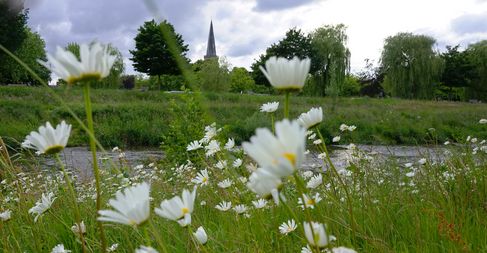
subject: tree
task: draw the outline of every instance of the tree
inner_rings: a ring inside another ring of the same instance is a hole
[[[476,70],[474,64],[472,63],[467,51],[459,51],[459,45],[454,46],[446,46],[447,51],[441,54],[444,64],[444,70],[441,77],[441,83],[438,89],[438,94],[443,97],[450,100],[459,100],[462,96],[459,94],[463,94],[466,87],[469,87],[476,74]]]
[[[45,43],[38,33],[32,31],[27,26],[24,30],[26,37],[21,44],[13,53],[34,71],[39,77],[47,82],[50,80],[50,70],[39,64],[36,60],[46,61]],[[2,73],[2,81],[8,83],[12,83],[34,85],[41,85],[27,70],[11,57],[7,57],[3,61],[2,70],[6,71]]]
[[[252,78],[249,73],[245,68],[241,67],[234,67],[230,73],[230,91],[233,92],[243,92],[251,90],[255,84],[254,80]]]
[[[185,57],[189,46],[184,44],[184,40],[180,34],[175,33],[174,27],[168,22],[164,21],[158,24],[153,20],[144,23],[138,30],[139,31],[135,39],[135,50],[129,50],[132,55],[131,59],[134,63],[133,65],[135,70],[153,76],[157,76],[159,81],[161,75],[180,75],[181,71],[178,66],[173,54],[170,50],[162,32],[161,26],[167,26],[176,39],[177,45],[182,57],[188,62],[190,61]]]
[[[475,73],[472,79],[471,86],[467,89],[468,97],[478,99],[487,100],[487,40],[483,40],[473,44],[469,45],[466,52],[470,61],[475,67]]]
[[[121,88],[121,76],[123,75],[125,68],[122,55],[120,51],[115,47],[111,44],[107,44],[108,52],[112,55],[116,56],[115,61],[109,75],[105,78],[98,82],[96,82],[95,88]],[[65,49],[71,52],[79,59],[80,57],[80,45],[74,42],[68,44]]]
[[[312,71],[314,79],[313,78],[314,87],[307,87],[313,89],[312,93],[322,96],[326,94],[336,96],[341,95],[344,91],[343,87],[345,79],[350,67],[350,52],[346,45],[347,39],[346,30],[346,26],[342,24],[334,25],[327,25],[319,28],[311,33],[312,60],[315,67]]]
[[[293,28],[287,31],[284,38],[278,42],[273,44],[267,48],[265,54],[260,55],[259,59],[255,60],[251,67],[252,73],[252,77],[256,84],[270,86],[270,84],[263,74],[259,68],[259,66],[264,66],[266,61],[272,56],[280,57],[284,57],[290,59],[296,56],[302,59],[312,56],[311,41],[310,37],[304,34],[301,30],[296,28]],[[312,69],[315,67],[312,59]]]
[[[436,41],[431,37],[423,35],[415,35],[411,33],[400,33],[386,39],[381,57],[381,66],[385,73],[384,88],[394,97],[422,99],[429,99],[433,98],[435,89],[440,79],[443,65],[438,53],[434,51],[433,47]]]
[[[206,91],[228,91],[230,88],[230,77],[229,73],[230,65],[224,56],[219,58],[212,58],[204,60],[199,60],[193,64],[193,69],[195,72],[197,80],[197,84],[200,89]]]
[[[24,7],[12,6],[13,1],[4,0],[0,0],[0,44],[10,51],[13,52],[20,47],[27,36],[25,30],[27,27],[28,12],[21,9]],[[13,81],[10,72],[13,71],[7,67],[12,65],[9,56],[0,49],[0,84],[6,84]]]

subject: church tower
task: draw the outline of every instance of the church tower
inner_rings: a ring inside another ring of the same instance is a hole
[[[211,20],[210,24],[210,28],[208,40],[206,56],[205,54],[204,59],[217,58],[216,51],[215,41],[212,22]]]

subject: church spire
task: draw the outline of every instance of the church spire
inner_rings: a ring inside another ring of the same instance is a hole
[[[216,52],[215,40],[214,35],[212,21],[210,23],[210,28],[208,40],[206,56],[205,54],[204,59],[208,59],[217,57]]]

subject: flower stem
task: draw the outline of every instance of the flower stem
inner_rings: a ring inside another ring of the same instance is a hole
[[[274,113],[271,113],[271,126],[273,134],[275,134],[275,130],[274,119]]]
[[[98,165],[96,150],[96,146],[94,132],[92,112],[91,102],[90,95],[90,83],[85,83],[83,91],[84,93],[85,107],[87,120],[89,140],[90,144],[90,149],[92,154],[93,168],[96,186],[96,216],[101,208],[101,194],[100,179],[100,175]],[[102,221],[97,221],[98,226],[100,234],[101,252],[106,252],[106,239],[104,231]]]
[[[85,243],[83,232],[81,228],[81,217],[80,212],[77,201],[76,194],[70,179],[67,173],[66,172],[64,164],[61,160],[58,152],[55,155],[56,159],[60,166],[65,180],[65,182],[73,200],[75,219],[76,224],[74,225],[78,227],[78,230],[81,241],[82,247],[82,252],[84,253],[86,252]]]
[[[290,93],[291,92],[287,91],[285,93],[285,101],[284,114],[284,118],[289,118],[289,101]]]

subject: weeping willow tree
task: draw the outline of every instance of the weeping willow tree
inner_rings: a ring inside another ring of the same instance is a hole
[[[313,74],[313,81],[308,90],[307,94],[324,95],[330,95],[335,97],[343,93],[343,87],[346,75],[350,69],[350,52],[346,45],[347,41],[346,26],[342,24],[337,25],[327,25],[319,28],[311,33],[311,42],[313,54],[311,58],[314,65],[317,66]]]
[[[484,40],[471,45],[466,49],[469,60],[474,67],[474,73],[470,86],[467,90],[467,97],[471,98],[487,100],[487,40]]]
[[[436,39],[423,35],[416,35],[409,33],[399,33],[398,35],[386,38],[381,58],[381,66],[385,73],[385,79],[383,84],[386,92],[395,97],[414,99],[429,99],[433,98],[436,85],[439,83],[443,66],[443,62],[438,54],[433,48]]]

